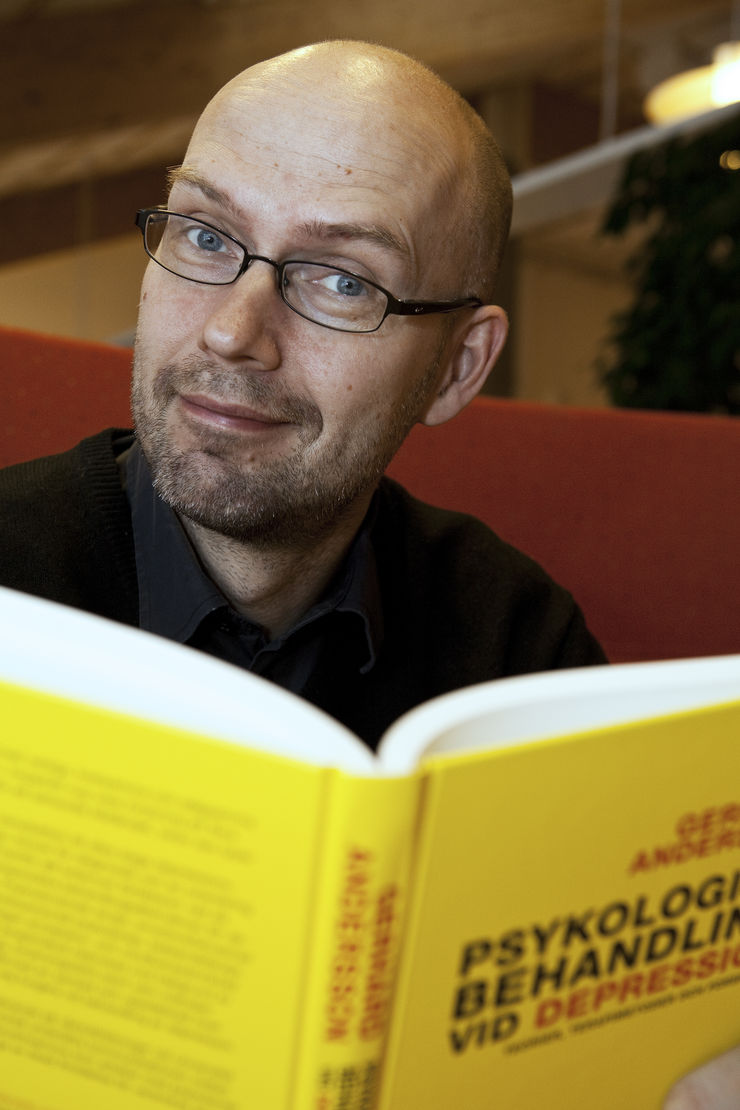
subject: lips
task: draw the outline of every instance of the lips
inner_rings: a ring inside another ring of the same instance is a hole
[[[292,422],[287,419],[250,408],[241,404],[223,401],[204,394],[180,394],[180,401],[187,414],[196,419],[220,427],[247,431],[251,430],[262,431],[280,427]]]

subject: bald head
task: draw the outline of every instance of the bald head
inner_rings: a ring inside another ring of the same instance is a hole
[[[354,42],[328,42],[264,62],[235,77],[207,106],[194,131],[183,165],[173,173],[167,214],[158,216],[162,239],[156,241],[144,279],[137,333],[133,396],[137,432],[161,495],[185,518],[206,530],[240,542],[309,549],[319,537],[346,540],[363,519],[379,478],[414,423],[439,424],[453,418],[479,392],[507,337],[506,314],[489,297],[508,221],[509,180],[496,146],[479,119],[454,92],[427,69],[396,51]]]
[[[395,183],[415,182],[421,203],[428,206],[436,263],[446,271],[446,288],[490,300],[511,221],[511,189],[509,176],[497,144],[479,116],[461,96],[424,65],[395,50],[366,43],[340,40],[307,46],[260,63],[240,73],[217,94],[205,110],[194,135],[226,112],[246,128],[258,130],[260,119],[268,120],[270,145],[279,142],[282,120],[299,115],[314,129],[325,162],[327,182],[363,168],[386,176],[389,190]],[[289,156],[290,137],[286,137],[286,160]]]

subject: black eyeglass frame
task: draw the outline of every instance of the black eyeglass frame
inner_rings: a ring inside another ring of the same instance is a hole
[[[335,272],[357,280],[378,290],[386,299],[385,311],[375,327],[361,330],[341,328],[337,326],[320,322],[302,312],[286,299],[284,291],[284,270],[288,265],[305,263],[306,259],[286,259],[280,262],[250,252],[247,247],[236,238],[215,225],[162,207],[139,209],[135,219],[136,226],[141,230],[146,254],[166,271],[185,280],[205,285],[222,286],[233,284],[243,275],[254,261],[262,261],[273,267],[276,273],[278,291],[283,301],[293,312],[312,323],[333,330],[357,334],[370,334],[378,330],[389,315],[414,316],[449,312],[469,307],[480,307],[483,303],[478,297],[470,296],[454,301],[433,301],[401,300],[377,283],[363,276],[336,266],[326,267]],[[190,219],[232,242],[244,252],[244,259],[237,273],[228,281],[207,281],[183,275],[165,265],[147,248],[147,226],[150,218],[155,216],[176,216],[183,219]]]

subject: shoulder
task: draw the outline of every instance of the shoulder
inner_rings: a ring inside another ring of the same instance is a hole
[[[375,547],[382,578],[410,621],[427,624],[427,635],[454,647],[463,668],[472,668],[477,681],[490,677],[605,661],[603,653],[587,629],[581,612],[570,593],[556,582],[536,562],[504,541],[482,522],[470,516],[425,504],[387,478],[380,485]]]
[[[516,583],[525,588],[538,584],[560,590],[541,567],[532,559],[503,540],[480,520],[466,514],[433,506],[419,500],[394,481],[383,478],[379,491],[379,507],[375,532],[378,546],[390,561],[398,565],[399,559],[409,560],[408,567],[429,576],[431,582],[453,573],[457,576],[475,575],[467,584],[471,588],[477,584],[489,591],[496,591],[498,584],[505,584],[508,590]]]
[[[122,493],[113,451],[113,440],[116,433],[111,429],[84,440],[69,450],[59,454],[36,459],[0,469],[0,502],[5,513],[12,513],[11,520],[16,528],[48,528],[50,520],[59,525],[78,523],[84,503],[98,492],[116,502]]]
[[[113,602],[111,615],[123,620],[129,609],[125,599],[135,581],[130,520],[127,500],[120,481],[113,446],[117,431],[109,430],[85,440],[64,453],[29,461],[0,470],[0,512],[5,525],[0,546],[0,584],[97,612],[105,612],[107,591],[121,591],[120,602]]]

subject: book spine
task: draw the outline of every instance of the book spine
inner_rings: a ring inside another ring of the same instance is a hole
[[[321,864],[317,870],[316,915],[306,946],[304,1001],[291,1110],[371,1110],[377,1100],[380,1065],[386,1039],[407,895],[418,791],[417,779],[361,779],[330,771]]]

